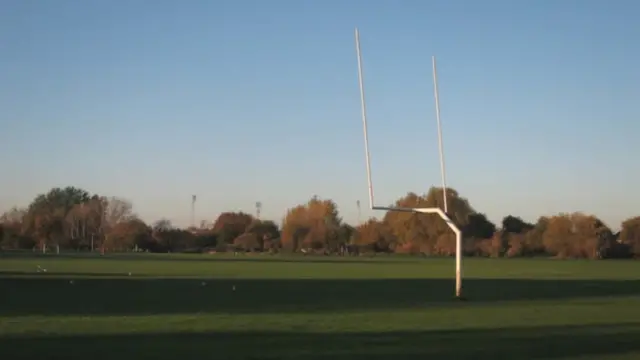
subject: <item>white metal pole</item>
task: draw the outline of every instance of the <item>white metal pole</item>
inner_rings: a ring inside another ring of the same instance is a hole
[[[443,149],[442,129],[441,125],[440,112],[437,79],[436,64],[436,60],[435,56],[432,56],[433,82],[434,80],[434,92],[436,113],[439,151],[441,174],[442,186],[443,190],[444,210],[445,213],[448,213],[446,180],[445,163]]]
[[[365,146],[366,165],[368,185],[370,209],[374,207],[374,199],[371,174],[370,156],[368,140],[367,121],[365,95],[363,81],[363,76],[359,33],[357,27],[355,30],[356,50],[357,54],[358,72],[361,106],[362,117]]]
[[[461,231],[458,230],[456,233],[456,297],[461,299],[462,295],[462,236]]]
[[[433,213],[438,214],[455,234],[456,240],[456,272],[455,295],[457,299],[462,299],[462,232],[449,216],[439,208],[389,208],[386,210],[395,211],[408,211],[428,214]]]

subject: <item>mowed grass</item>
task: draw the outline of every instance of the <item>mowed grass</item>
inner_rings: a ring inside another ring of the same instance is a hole
[[[464,259],[466,302],[454,301],[454,260],[390,257],[367,258],[194,255],[137,255],[83,256],[78,255],[12,256],[0,254],[0,359],[335,359],[640,359],[640,261],[592,261]],[[38,266],[48,272],[37,272]]]

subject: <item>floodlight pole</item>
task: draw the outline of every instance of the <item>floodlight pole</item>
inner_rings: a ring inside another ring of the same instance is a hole
[[[444,159],[442,151],[442,144],[439,115],[439,108],[437,96],[437,85],[435,85],[436,95],[436,106],[438,122],[438,131],[443,188],[445,203],[445,210],[438,208],[414,208],[386,207],[374,206],[374,200],[373,187],[371,174],[370,157],[368,142],[368,138],[365,96],[363,82],[361,54],[359,36],[359,32],[356,27],[355,34],[356,46],[361,106],[363,128],[365,147],[365,155],[369,195],[370,209],[375,210],[405,212],[428,214],[436,214],[445,221],[449,228],[454,232],[456,239],[456,275],[455,294],[458,299],[462,299],[462,233],[456,224],[447,216],[446,188],[444,172]],[[435,76],[435,58],[433,58],[434,78],[434,83],[437,82]]]
[[[194,228],[195,228],[195,211],[196,195],[192,195],[191,210],[191,227]]]

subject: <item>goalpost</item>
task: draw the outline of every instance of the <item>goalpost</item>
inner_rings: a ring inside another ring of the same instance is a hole
[[[462,296],[462,233],[455,223],[451,220],[447,214],[448,210],[447,205],[446,182],[442,135],[440,117],[439,101],[438,94],[435,56],[432,57],[432,61],[436,114],[438,133],[438,140],[442,183],[444,206],[444,210],[439,208],[417,208],[387,207],[375,205],[371,171],[367,124],[367,116],[362,66],[359,32],[356,27],[355,32],[356,49],[358,66],[358,74],[360,94],[362,119],[365,149],[365,159],[367,172],[369,203],[370,209],[374,210],[404,212],[427,214],[437,214],[448,226],[455,233],[456,241],[455,271],[456,275],[455,286],[455,297],[461,300]]]

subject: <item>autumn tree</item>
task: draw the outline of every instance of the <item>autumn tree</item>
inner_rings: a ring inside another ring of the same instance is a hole
[[[217,244],[217,237],[215,233],[210,229],[204,228],[200,228],[193,232],[195,237],[194,242],[195,247],[202,249],[200,250],[205,250],[210,248],[214,248]]]
[[[532,255],[537,253],[542,246],[540,242],[540,246],[529,244],[529,240],[528,236],[530,231],[534,230],[534,225],[526,222],[519,217],[511,215],[507,215],[502,219],[500,231],[496,232],[493,237],[491,250],[493,256],[500,254],[499,256],[504,256],[511,257]]]
[[[250,251],[262,251],[266,249],[272,249],[277,248],[276,242],[279,237],[279,230],[277,226],[273,221],[267,220],[259,220],[255,219],[246,229],[244,233],[236,237],[233,241],[233,245],[237,250]]]
[[[162,219],[153,224],[151,231],[151,237],[154,242],[151,246],[154,246],[156,251],[167,252],[180,252],[193,249],[197,243],[197,236],[189,231],[175,227],[168,219]]]
[[[8,223],[0,223],[0,248],[16,249],[23,248],[29,248],[34,247],[35,243],[32,238],[28,236],[24,236],[21,232],[20,228],[20,224],[11,223],[7,222]]]
[[[550,218],[546,216],[541,216],[537,221],[530,230],[526,231],[523,235],[523,233],[517,234],[524,237],[523,242],[523,248],[522,255],[528,256],[532,256],[548,254],[547,250],[544,245],[544,234],[547,228]]]
[[[473,238],[478,239],[487,239],[491,238],[496,231],[496,226],[487,218],[485,214],[479,213],[473,213],[469,215],[466,224],[462,230],[465,237]]]
[[[35,245],[32,238],[25,235],[22,230],[23,221],[27,210],[15,207],[14,207],[1,215],[0,216],[0,246],[8,248],[29,248]]]
[[[348,239],[340,238],[342,223],[342,219],[339,217],[337,205],[331,200],[321,199],[315,196],[305,204],[297,206],[288,210],[283,223],[281,235],[281,240],[284,247],[293,251],[303,248],[318,249],[325,249],[329,251],[336,251]]]
[[[310,231],[310,225],[307,220],[307,212],[306,205],[299,205],[288,210],[283,221],[281,232],[281,243],[284,249],[294,252],[298,250],[303,240]]]
[[[383,220],[390,228],[397,242],[400,249],[410,249],[427,254],[434,254],[451,255],[455,253],[455,236],[446,223],[438,215],[405,212],[388,211]],[[449,188],[447,192],[448,215],[459,228],[468,232],[464,235],[471,237],[486,235],[490,229],[496,226],[482,222],[489,222],[483,215],[481,216],[472,208],[467,199],[460,197],[456,190]],[[409,208],[444,208],[443,192],[442,188],[432,187],[427,194],[420,196],[414,193],[410,193],[396,201],[395,206]]]
[[[0,223],[5,224],[20,224],[22,223],[27,212],[27,210],[22,208],[14,207],[0,215]]]
[[[391,252],[395,251],[396,242],[391,228],[385,223],[374,218],[372,218],[356,227],[354,240],[356,245],[358,245],[367,250],[378,252]]]
[[[231,244],[239,236],[245,233],[254,220],[252,215],[242,212],[222,212],[215,221],[212,230],[216,234],[218,243],[227,244]]]
[[[89,193],[85,190],[69,186],[65,188],[53,188],[48,193],[38,195],[29,206],[23,222],[23,231],[33,234],[39,245],[44,248],[47,244],[52,243],[58,245],[64,242],[67,237],[69,230],[66,220],[69,213],[76,205],[86,202],[90,199]]]
[[[245,232],[248,233],[254,233],[260,238],[264,240],[271,239],[276,239],[280,237],[280,232],[278,227],[273,221],[269,220],[253,220],[251,224],[247,228]]]
[[[151,251],[194,251],[219,245],[230,245],[242,250],[263,251],[284,248],[294,251],[314,249],[325,253],[351,251],[355,254],[364,251],[387,252],[407,252],[437,255],[451,255],[455,253],[455,237],[447,225],[436,215],[390,211],[380,220],[371,219],[355,228],[342,221],[335,202],[315,196],[306,203],[290,208],[284,217],[281,230],[273,221],[260,221],[243,212],[223,212],[209,228],[179,229],[164,218],[149,226],[134,215],[131,203],[121,198],[100,196],[76,187],[54,188],[35,197],[26,209],[14,208],[0,215],[0,247],[5,248],[25,248],[55,246],[77,249],[90,249],[95,244],[113,251],[130,251],[135,248]],[[624,220],[620,233],[616,236],[597,216],[577,213],[540,217],[534,225],[510,214],[503,218],[499,229],[455,190],[447,189],[448,216],[462,230],[465,255],[502,257],[546,255],[562,258],[602,258],[640,256],[640,216]],[[444,208],[443,189],[433,187],[424,195],[409,193],[395,202],[395,206],[407,208]]]
[[[65,217],[65,233],[67,237],[69,247],[84,247],[93,249],[95,241],[102,242],[106,234],[104,223],[104,213],[106,205],[104,199],[99,196],[95,195],[86,201],[75,205],[68,211]]]
[[[233,242],[233,248],[237,251],[246,251],[259,252],[263,250],[263,242],[261,238],[255,233],[247,232],[235,238]]]
[[[621,230],[619,236],[619,242],[629,247],[629,249],[634,256],[640,257],[640,216],[624,220],[621,225]]]
[[[356,234],[356,228],[344,222],[338,227],[337,231],[337,235],[339,240],[341,244],[347,244],[352,243]]]
[[[112,226],[105,239],[104,246],[109,249],[117,251],[128,250],[135,248],[143,250],[156,251],[158,250],[158,246],[152,237],[152,229],[139,219],[135,218],[130,218],[123,221],[119,221]]]
[[[508,215],[503,218],[502,223],[502,229],[505,233],[516,234],[523,234],[533,229],[534,225],[526,222],[519,217],[511,215]]]
[[[552,255],[562,258],[572,257],[573,258],[597,258],[601,257],[601,253],[611,246],[612,246],[613,238],[611,231],[603,222],[593,215],[587,215],[580,213],[574,213],[572,214],[562,214],[548,218],[543,236],[543,244],[547,252]]]
[[[257,245],[247,246],[245,247],[254,249],[258,248],[262,250],[269,249],[274,249],[278,248],[280,233],[278,226],[272,220],[259,220],[255,219],[247,228],[245,232],[247,234],[252,234],[254,237]]]

